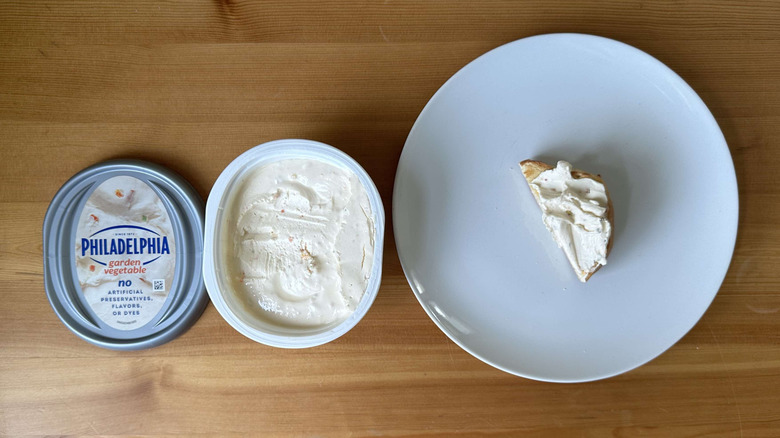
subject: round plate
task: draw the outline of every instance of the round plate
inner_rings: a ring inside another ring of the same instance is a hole
[[[648,54],[619,42],[589,35],[553,34],[522,39],[488,52],[459,71],[429,101],[408,136],[397,170],[393,202],[394,231],[401,264],[415,295],[429,316],[454,342],[478,358],[506,372],[538,380],[561,382],[582,382],[610,377],[642,365],[668,349],[696,324],[714,298],[727,271],[735,243],[738,220],[738,193],[732,158],[718,125],[700,98],[679,76]],[[601,174],[610,192],[615,208],[614,245],[607,264],[586,283],[580,283],[542,222],[541,215],[517,164],[530,157],[553,164],[561,158],[588,172]]]

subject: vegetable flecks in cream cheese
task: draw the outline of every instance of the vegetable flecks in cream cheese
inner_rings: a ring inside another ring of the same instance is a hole
[[[227,227],[225,260],[233,281],[233,288],[253,310],[272,320],[294,326],[319,326],[346,319],[356,308],[366,289],[372,268],[374,245],[374,227],[367,192],[358,178],[353,172],[317,160],[307,159],[291,159],[266,164],[250,172],[239,184],[225,214]]]
[[[591,178],[573,178],[571,164],[560,160],[555,168],[542,172],[530,184],[531,188],[538,196],[537,200],[542,210],[544,224],[553,235],[554,239],[576,271],[579,279],[584,282],[590,272],[598,265],[606,265],[607,249],[612,230],[611,225],[607,217],[608,199],[605,185]]]

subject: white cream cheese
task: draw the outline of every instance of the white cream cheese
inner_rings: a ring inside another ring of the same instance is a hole
[[[314,159],[290,159],[271,163],[255,169],[238,182],[223,217],[223,260],[234,290],[250,309],[271,320],[291,326],[322,326],[345,319],[354,312],[366,289],[372,268],[374,248],[374,226],[367,191],[353,172]]]
[[[612,230],[607,216],[608,200],[606,189],[602,183],[589,178],[573,178],[571,173],[572,167],[569,162],[559,161],[556,168],[544,171],[529,184],[537,196],[537,200],[542,210],[544,224],[552,234],[558,246],[562,249],[581,282],[585,282],[589,272],[599,265],[606,265],[607,248]]]

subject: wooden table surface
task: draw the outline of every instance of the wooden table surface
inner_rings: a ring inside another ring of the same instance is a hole
[[[285,1],[0,1],[0,417],[0,435],[164,435],[429,436],[477,435],[590,436],[780,436],[780,188],[780,3],[772,1],[609,2],[475,1]],[[41,226],[47,205],[62,183],[87,165],[115,157],[134,157],[161,163],[188,178],[204,198],[222,169],[244,150],[271,139],[301,137],[333,144],[353,156],[373,176],[390,214],[394,173],[407,133],[428,99],[453,73],[486,50],[519,38],[549,32],[583,32],[614,38],[643,49],[673,68],[701,95],[721,126],[733,155],[739,182],[740,228],[734,259],[721,290],[700,323],[675,346],[648,365],[611,379],[586,384],[551,384],[522,379],[494,369],[461,350],[436,327],[416,301],[401,270],[389,222],[382,288],[370,312],[356,328],[333,343],[317,348],[290,352],[253,343],[228,326],[211,304],[190,331],[165,346],[138,352],[115,352],[94,347],[71,334],[50,309],[43,288]]]

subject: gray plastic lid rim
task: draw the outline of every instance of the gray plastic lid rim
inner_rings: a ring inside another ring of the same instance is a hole
[[[169,342],[183,333],[200,317],[208,303],[208,297],[201,274],[203,258],[204,204],[198,193],[184,178],[167,168],[150,162],[131,159],[120,159],[102,162],[82,170],[67,181],[59,190],[50,203],[43,222],[43,249],[44,283],[47,297],[55,313],[67,328],[83,340],[100,347],[116,350],[137,350],[151,348]],[[74,255],[74,244],[77,219],[94,188],[107,179],[124,175],[137,178],[151,186],[165,206],[173,227],[176,251],[174,280],[164,305],[150,322],[139,328],[124,331],[110,328],[97,317],[85,301],[75,272]]]

